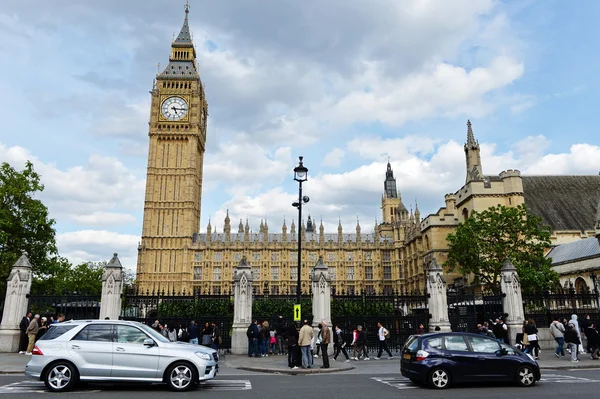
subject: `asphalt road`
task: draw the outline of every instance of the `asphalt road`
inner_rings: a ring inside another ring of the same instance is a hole
[[[194,391],[178,394],[177,397],[188,398],[210,395],[211,399],[230,398],[235,396],[260,399],[298,396],[304,399],[326,397],[332,399],[363,398],[375,398],[379,399],[392,398],[397,399],[399,395],[408,394],[413,398],[449,398],[474,399],[508,397],[522,398],[520,397],[547,399],[551,397],[595,397],[600,387],[600,370],[559,370],[543,372],[542,381],[530,388],[521,388],[504,384],[454,387],[444,391],[439,391],[414,385],[398,374],[371,375],[351,374],[332,374],[296,376],[246,373],[237,375],[222,376],[203,385]],[[140,398],[162,398],[166,395],[171,395],[164,385],[143,386],[90,384],[65,395],[65,397],[89,397],[89,399],[120,398],[125,396],[129,399]],[[30,380],[21,375],[1,375],[0,380],[0,397],[10,397],[47,398],[48,393],[41,382]]]

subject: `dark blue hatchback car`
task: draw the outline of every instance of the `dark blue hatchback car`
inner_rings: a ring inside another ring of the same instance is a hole
[[[513,347],[483,335],[467,333],[440,332],[420,335],[414,335],[409,338],[404,346],[401,361],[401,374],[416,383],[423,383],[439,389],[448,388],[452,383],[465,382],[488,382],[511,381],[521,386],[532,386],[541,378],[539,366],[535,360],[528,355]]]

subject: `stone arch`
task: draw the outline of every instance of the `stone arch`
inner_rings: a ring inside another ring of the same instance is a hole
[[[429,238],[426,234],[424,237],[424,243],[425,249],[426,251],[430,249],[430,245]]]
[[[465,208],[463,208],[462,213],[463,221],[467,220],[469,216],[469,213],[467,209]]]
[[[576,293],[581,294],[586,294],[590,292],[589,287],[587,283],[584,278],[580,277],[577,277],[575,281],[575,285],[574,285]]]

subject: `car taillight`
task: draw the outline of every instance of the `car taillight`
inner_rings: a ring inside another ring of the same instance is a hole
[[[416,361],[421,361],[426,359],[429,355],[429,353],[425,351],[419,349],[416,355]]]
[[[36,346],[35,346],[32,352],[32,355],[43,355],[43,352]]]

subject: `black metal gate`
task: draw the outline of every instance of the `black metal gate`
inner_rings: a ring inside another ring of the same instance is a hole
[[[426,295],[337,295],[333,294],[331,305],[332,323],[340,327],[348,344],[352,342],[352,333],[360,324],[367,335],[369,351],[377,350],[378,340],[377,334],[378,330],[377,322],[379,322],[390,331],[390,337],[387,343],[391,351],[399,352],[409,336],[415,334],[421,325],[428,332],[429,315]]]
[[[283,316],[288,321],[294,321],[294,305],[298,303],[296,295],[271,295],[266,291],[261,295],[253,295],[252,312],[253,318],[260,322],[264,321],[268,321],[271,328],[277,320],[279,316]],[[301,320],[307,319],[311,322],[313,318],[312,311],[312,295],[303,295],[300,300],[301,310]]]
[[[137,321],[150,325],[157,319],[162,325],[175,326],[176,328],[188,326],[193,319],[202,330],[206,323],[214,323],[219,327],[222,340],[221,349],[231,349],[231,339],[234,301],[232,295],[201,295],[196,292],[188,295],[171,293],[137,292],[135,287],[124,292],[122,304],[122,319]]]
[[[90,319],[98,319],[100,312],[100,297],[74,294],[56,295],[32,295],[28,294],[27,297],[29,300],[29,309],[32,313],[47,317],[52,316],[55,318],[60,314],[65,315],[65,320]]]
[[[482,312],[478,313],[477,308],[477,298],[473,292],[453,291],[449,290],[447,294],[448,314],[452,331],[457,332],[475,332],[478,323],[483,323],[483,316]]]

